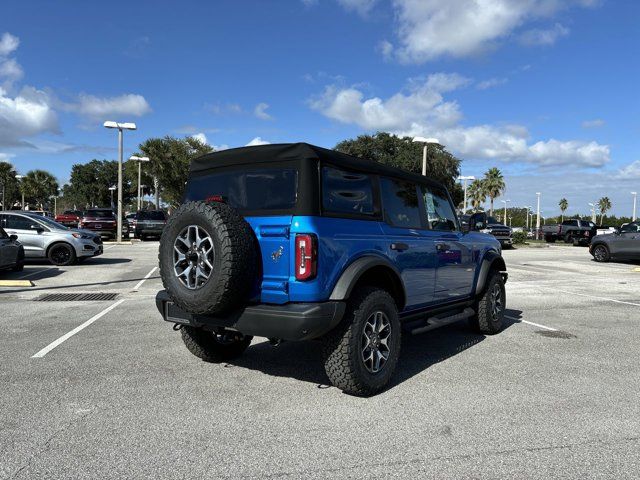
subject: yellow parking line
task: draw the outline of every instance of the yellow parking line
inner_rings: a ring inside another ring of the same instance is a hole
[[[640,272],[640,267],[637,267],[632,270],[635,272]]]
[[[0,287],[30,287],[34,286],[33,282],[29,280],[0,280]]]

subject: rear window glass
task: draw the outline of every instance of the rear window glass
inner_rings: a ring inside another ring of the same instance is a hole
[[[214,199],[221,199],[227,204],[239,210],[250,211],[275,210],[290,210],[296,205],[297,195],[298,171],[294,168],[265,168],[261,169],[255,169],[224,171],[197,176],[190,178],[185,199],[187,201]]]
[[[372,215],[374,212],[373,191],[371,178],[365,174],[349,172],[331,167],[323,167],[322,172],[322,187],[323,207],[324,211],[335,213]]]
[[[160,211],[142,211],[138,213],[137,218],[141,220],[165,220],[165,216],[164,212]]]
[[[106,210],[87,210],[85,216],[89,217],[104,218],[111,218],[115,217],[115,215],[112,211]]]

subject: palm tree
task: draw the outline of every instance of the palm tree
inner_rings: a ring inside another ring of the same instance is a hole
[[[469,187],[469,194],[474,212],[477,212],[481,204],[486,201],[486,192],[483,180],[477,179],[472,182]]]
[[[603,223],[603,219],[605,215],[606,212],[612,208],[611,200],[607,197],[602,197],[598,202],[598,209],[599,207],[601,213],[600,224],[601,226]]]
[[[562,198],[559,203],[559,206],[561,210],[561,222],[563,222],[564,218],[564,213],[568,208],[568,202],[566,198]]]
[[[503,176],[499,169],[495,167],[488,170],[485,174],[483,181],[485,188],[486,195],[490,197],[490,216],[493,216],[494,199],[499,196],[503,192],[505,188],[505,184]]]
[[[12,164],[8,162],[0,162],[0,185],[1,191],[2,209],[7,209],[5,205],[12,205],[14,198],[17,194],[18,182],[16,178],[16,171]]]
[[[27,173],[23,181],[25,196],[33,200],[40,209],[44,209],[45,202],[52,196],[57,195],[58,189],[58,183],[55,177],[47,171],[41,170],[32,170]]]

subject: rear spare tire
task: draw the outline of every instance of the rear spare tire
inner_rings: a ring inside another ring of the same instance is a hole
[[[160,273],[163,284],[170,298],[181,308],[188,312],[196,314],[221,314],[239,306],[247,300],[255,278],[256,266],[256,253],[253,234],[250,226],[237,211],[223,203],[188,202],[179,207],[170,218],[160,239],[159,257]]]

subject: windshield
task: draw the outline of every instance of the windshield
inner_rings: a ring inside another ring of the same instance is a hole
[[[105,218],[113,218],[116,216],[115,215],[112,211],[108,210],[87,210],[86,214],[84,215],[88,217]]]
[[[75,210],[65,210],[63,213],[63,215],[73,215],[80,216],[82,212]]]
[[[160,211],[142,211],[138,213],[137,218],[141,220],[165,220],[165,216],[164,212]]]
[[[487,218],[487,222],[490,224],[502,224],[494,217],[488,216]]]
[[[221,200],[229,205],[242,211],[263,211],[270,210],[274,211],[291,210],[297,203],[297,193],[298,171],[294,168],[280,168],[274,167],[246,170],[233,170],[216,172],[190,178],[187,188],[185,201],[204,200]]]

